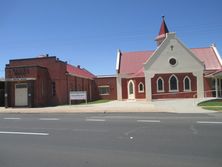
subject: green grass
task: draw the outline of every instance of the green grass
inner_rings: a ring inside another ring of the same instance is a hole
[[[99,100],[91,101],[87,102],[88,105],[89,104],[97,104],[110,102],[112,100],[101,99]],[[82,101],[79,103],[73,105],[85,105],[86,103],[85,101]]]
[[[222,99],[214,99],[212,100],[204,101],[199,103],[198,106],[221,106],[222,108]]]
[[[86,104],[97,104],[110,102],[110,100],[102,99],[99,100],[91,101]]]
[[[222,99],[214,99],[212,100],[204,101],[199,103],[198,106],[200,106],[204,109],[218,111],[222,111]]]

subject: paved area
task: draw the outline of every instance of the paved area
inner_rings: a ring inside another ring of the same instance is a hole
[[[151,112],[149,113],[92,113],[52,114],[0,114],[0,166],[3,167],[101,167],[195,167],[222,167],[222,147],[221,143],[222,139],[222,135],[221,131],[222,125],[222,113],[205,114],[159,113]]]
[[[183,113],[211,113],[215,111],[213,111],[205,110],[200,107],[197,106],[198,102],[202,101],[207,99],[168,99],[166,100],[155,100],[151,102],[145,101],[146,100],[132,101],[113,101],[105,103],[97,104],[92,104],[72,105],[68,105],[52,107],[34,108],[8,108],[6,109],[3,107],[0,108],[0,113],[67,113],[84,112],[88,113],[97,112],[103,112],[101,113],[108,112],[162,112]]]

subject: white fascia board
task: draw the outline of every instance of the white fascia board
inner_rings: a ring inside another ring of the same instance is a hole
[[[222,66],[222,60],[220,55],[215,45],[210,46],[212,47],[219,61],[221,66]]]
[[[117,53],[116,66],[116,71],[120,70],[119,69],[120,63],[120,57],[121,53],[119,49],[118,48]]]

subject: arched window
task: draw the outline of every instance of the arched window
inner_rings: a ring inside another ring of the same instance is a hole
[[[138,85],[138,91],[139,93],[143,93],[144,91],[144,85],[141,81]]]
[[[172,75],[169,79],[169,91],[173,92],[178,91],[178,80],[176,76],[174,75]]]
[[[184,91],[191,91],[191,81],[189,77],[187,76],[186,76],[183,81]]]
[[[157,84],[156,82],[157,86],[157,92],[164,92],[164,81],[160,76],[157,80]]]
[[[134,87],[132,82],[129,82],[129,94],[133,94],[134,92],[134,88],[132,87]]]

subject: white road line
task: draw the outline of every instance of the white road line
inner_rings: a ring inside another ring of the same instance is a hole
[[[137,120],[137,122],[148,123],[159,123],[161,121],[159,120]]]
[[[6,134],[19,135],[33,135],[46,136],[50,134],[48,133],[40,133],[26,132],[22,132],[8,131],[0,131],[0,134]]]
[[[39,120],[49,121],[54,120],[60,120],[57,118],[40,118]]]
[[[85,121],[90,121],[101,122],[105,122],[107,120],[103,119],[85,119]]]
[[[7,117],[2,119],[9,120],[20,120],[22,118],[14,117],[15,118],[11,117]]]
[[[222,122],[210,121],[197,121],[198,124],[222,124]]]

